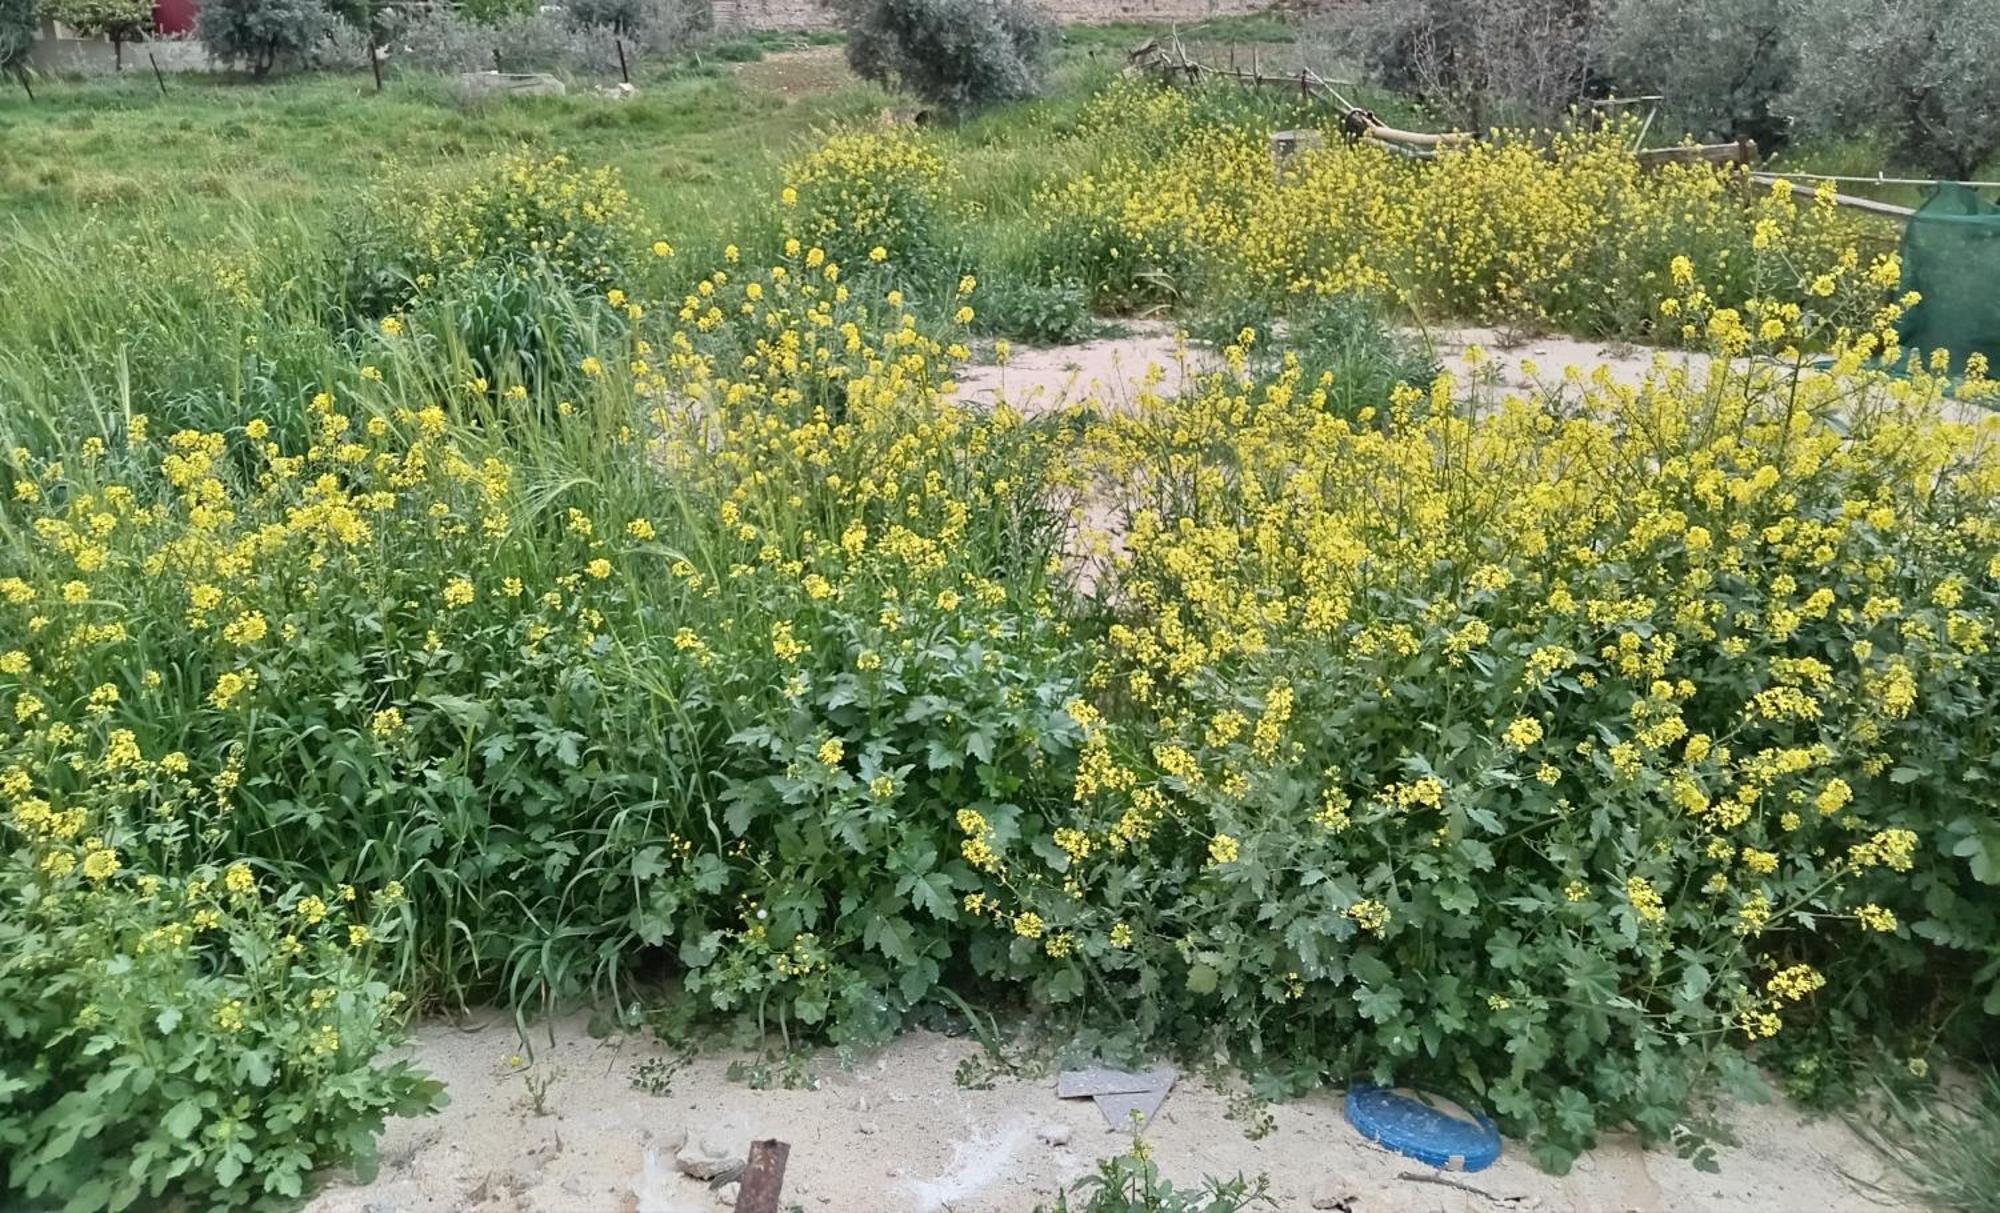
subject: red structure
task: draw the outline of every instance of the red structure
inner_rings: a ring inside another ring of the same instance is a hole
[[[154,23],[157,33],[164,36],[193,34],[199,5],[197,0],[155,0],[153,9]]]

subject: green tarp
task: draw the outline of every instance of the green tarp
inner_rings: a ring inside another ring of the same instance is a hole
[[[1942,182],[1908,222],[1901,244],[1902,288],[1919,292],[1922,301],[1906,315],[1899,332],[1904,346],[1927,353],[1938,348],[1950,350],[1953,373],[1960,370],[1971,353],[1985,353],[1992,375],[2000,376],[2000,207],[1984,200],[1971,187]]]

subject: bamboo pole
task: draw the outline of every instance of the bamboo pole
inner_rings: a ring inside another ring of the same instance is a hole
[[[1835,193],[1833,197],[1836,203],[1850,208],[1897,218],[1907,218],[1916,214],[1914,209],[1845,194]],[[1815,189],[1773,174],[1750,173],[1751,179],[1770,184],[1783,184],[1795,195],[1813,196],[1817,193]]]

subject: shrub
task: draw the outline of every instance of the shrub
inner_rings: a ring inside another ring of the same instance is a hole
[[[2000,8],[1977,0],[1840,0],[1812,7],[1798,19],[1811,22],[1812,36],[1800,39],[1800,68],[1788,103],[1808,130],[1832,134],[1882,131],[1895,158],[1913,170],[1959,179],[1976,178],[2000,150],[2000,109],[1992,99],[2000,93],[2000,62],[1988,51],[2000,37]]]
[[[1001,857],[1015,892],[995,926],[1056,940],[1090,970],[1093,996],[1120,990],[1141,1034],[1163,1032],[1205,1049],[1218,1032],[1295,1077],[1427,1078],[1493,1109],[1558,1169],[1612,1124],[1668,1139],[1715,1071],[1744,1077],[1738,1052],[1821,1012],[1888,1029],[1947,986],[1946,1006],[1990,996],[2000,955],[1988,772],[2000,756],[1981,720],[1995,696],[1991,623],[2000,592],[2000,465],[1974,432],[1944,420],[1936,378],[1893,386],[1859,368],[1895,336],[1887,310],[1827,319],[1860,333],[1828,376],[1715,366],[1704,382],[1660,370],[1636,394],[1608,383],[1497,407],[1404,389],[1386,414],[1342,420],[1296,372],[1263,386],[1231,378],[1112,420],[1098,466],[1117,479],[1128,525],[1099,704],[1077,709],[1087,731],[1065,857],[1038,884],[1018,849]],[[1809,343],[1767,304],[1748,313],[1779,321],[1759,349]],[[1719,309],[1702,317],[1720,333],[1743,319]]]
[[[1278,1207],[1268,1194],[1268,1181],[1262,1176],[1252,1183],[1239,1176],[1226,1181],[1207,1177],[1199,1188],[1182,1188],[1163,1178],[1151,1157],[1151,1146],[1137,1138],[1130,1153],[1099,1162],[1097,1171],[1059,1194],[1054,1205],[1047,1207],[1047,1213],[1243,1213],[1248,1210]],[[1044,1206],[1037,1206],[1036,1213],[1043,1213]]]
[[[1028,0],[830,0],[847,35],[847,59],[861,77],[905,90],[930,103],[958,112],[1034,95],[1038,91],[1055,31],[1052,22]]]
[[[116,616],[78,661],[7,657],[0,692],[12,712],[30,695],[66,726],[95,687],[114,682],[145,754],[179,745],[199,771],[241,762],[220,843],[255,847],[274,879],[405,885],[411,924],[385,959],[392,972],[431,988],[616,989],[643,959],[673,958],[701,1005],[856,1034],[880,1034],[938,983],[973,967],[960,900],[976,881],[957,851],[957,811],[976,804],[998,831],[1039,831],[1033,814],[1076,736],[1061,707],[1078,689],[1081,646],[1049,596],[1048,567],[1060,521],[1049,495],[1050,435],[948,406],[935,393],[956,353],[895,306],[857,296],[832,262],[804,253],[757,271],[727,265],[694,284],[661,346],[600,344],[580,362],[577,404],[513,407],[528,385],[484,382],[426,338],[410,313],[364,339],[369,364],[326,388],[306,410],[153,443],[146,425],[66,466],[35,464],[8,500],[37,503],[36,549],[0,589],[0,611],[60,611],[63,633]],[[124,502],[79,569],[67,554],[104,502]],[[152,683],[124,671],[141,653],[180,654],[173,676]],[[698,848],[711,812],[743,847]],[[72,571],[88,577],[88,604],[63,589]]]
[[[1852,241],[1857,224],[1826,201],[1800,207],[1787,190],[1759,190],[1749,205],[1729,171],[1686,164],[1644,173],[1629,154],[1630,126],[1538,139],[1506,134],[1421,162],[1369,147],[1332,149],[1300,156],[1279,183],[1271,180],[1268,125],[1199,122],[1193,101],[1135,102],[1094,119],[1083,136],[1113,149],[1099,170],[1052,187],[1039,196],[1041,257],[1091,285],[1096,302],[1118,308],[1206,295],[1259,300],[1282,312],[1286,303],[1361,291],[1428,313],[1672,339],[1679,326],[1662,324],[1655,307],[1677,255],[1714,267],[1719,298],[1742,298],[1762,291],[1753,272],[1778,260],[1755,256],[1758,242],[1782,244],[1802,264],[1822,264]],[[1147,86],[1124,84],[1106,94],[1124,98]],[[1851,275],[1839,279],[1845,290],[1861,281]]]
[[[1799,58],[1799,28],[1811,28],[1813,40],[1826,36],[1816,15],[1803,13],[1792,0],[1613,0],[1605,10],[1599,33],[1606,72],[1625,95],[1664,94],[1663,111],[1680,119],[1697,135],[1730,139],[1745,137],[1756,140],[1764,151],[1775,150],[1789,138],[1789,124],[1779,100],[1793,82]]]
[[[1073,279],[1044,284],[1031,280],[1002,276],[982,292],[978,321],[981,332],[1042,345],[1055,345],[1076,341],[1088,332],[1093,322],[1087,290]]]
[[[1306,301],[1286,315],[1276,317],[1255,301],[1216,311],[1191,328],[1191,334],[1228,353],[1230,349],[1254,373],[1270,377],[1294,365],[1300,382],[1325,392],[1325,407],[1340,416],[1353,418],[1391,398],[1399,384],[1427,391],[1441,369],[1412,337],[1395,329],[1381,310],[1362,298],[1349,295]]]
[[[1386,86],[1421,98],[1453,125],[1479,132],[1503,123],[1551,123],[1587,93],[1592,73],[1590,47],[1598,7],[1592,0],[1390,0],[1365,7],[1358,15],[1336,8],[1329,20],[1354,27],[1351,37],[1372,74]]]
[[[462,0],[457,5],[428,5],[423,7],[430,10],[442,10],[460,14],[473,23],[491,25],[505,24],[512,20],[534,15],[541,6],[533,0]]]
[[[931,144],[918,134],[859,130],[838,134],[785,168],[779,222],[782,234],[819,249],[828,259],[862,269],[881,260],[914,267],[940,249],[945,164]]]
[[[37,0],[0,0],[0,71],[12,71],[24,64],[37,33]]]
[[[260,80],[279,64],[306,58],[326,33],[333,19],[322,0],[213,0],[202,5],[198,19],[198,33],[210,55],[219,61],[245,67]]]
[[[262,1206],[302,1195],[313,1171],[344,1162],[372,1174],[375,1138],[386,1116],[427,1112],[441,1088],[404,1062],[377,1066],[375,1054],[400,1042],[401,1002],[373,973],[377,941],[393,941],[400,912],[393,886],[360,903],[275,885],[246,863],[194,866],[167,878],[148,870],[160,858],[180,867],[198,832],[212,827],[229,791],[179,752],[143,757],[133,736],[98,710],[79,730],[48,725],[39,712],[23,721],[27,736],[9,745],[5,778],[11,810],[0,830],[0,874],[7,890],[6,914],[0,914],[0,1141],[10,1159],[1,1186],[34,1206],[89,1211],[186,1203],[208,1207]]]
[[[515,152],[468,174],[416,176],[363,198],[345,225],[349,237],[342,243],[338,295],[353,322],[363,325],[449,289],[458,279],[483,275],[489,286],[499,281],[493,274],[529,275],[578,296],[600,296],[620,283],[644,254],[632,201],[615,168],[585,169],[561,154],[545,157]]]
[[[668,51],[680,49],[713,28],[712,5],[706,0],[571,0],[565,11],[570,22],[580,28],[607,29],[647,50]]]

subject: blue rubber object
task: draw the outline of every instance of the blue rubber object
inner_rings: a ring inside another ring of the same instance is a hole
[[[1351,1087],[1345,1099],[1345,1116],[1360,1133],[1383,1146],[1437,1168],[1479,1171],[1494,1164],[1501,1152],[1501,1137],[1496,1126],[1488,1117],[1474,1109],[1471,1122],[1387,1088],[1365,1083]]]

